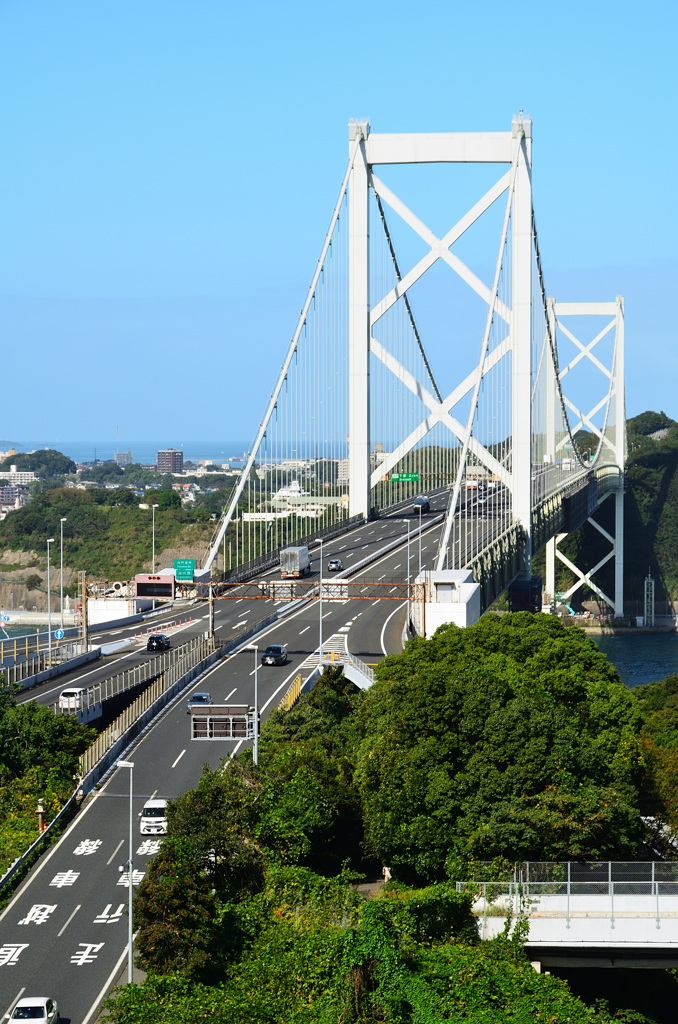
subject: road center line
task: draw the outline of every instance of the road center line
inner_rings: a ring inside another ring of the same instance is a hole
[[[22,987],[15,998],[10,1004],[5,1014],[3,1015],[2,1020],[8,1017],[13,1008],[22,996],[25,991],[25,987]]]
[[[186,749],[183,749],[179,755],[177,757],[171,766],[173,770],[177,765],[183,756],[186,752]]]
[[[123,838],[118,844],[111,856],[107,862],[107,867],[111,864],[124,842]]]
[[[61,937],[71,922],[75,915],[81,907],[79,903],[73,911],[62,928],[58,933],[58,937]]]

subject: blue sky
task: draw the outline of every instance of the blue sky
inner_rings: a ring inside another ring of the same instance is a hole
[[[624,3],[444,3],[228,4],[220,0],[95,0],[0,0],[0,332],[3,372],[0,437],[115,438],[175,439],[178,435],[226,440],[253,437],[312,275],[347,158],[347,119],[369,117],[374,131],[506,130],[519,107],[534,117],[534,199],[548,291],[564,301],[626,297],[627,412],[659,407],[678,419],[676,321],[672,307],[678,268],[676,252],[676,3]],[[183,420],[182,430],[169,429],[167,415]]]

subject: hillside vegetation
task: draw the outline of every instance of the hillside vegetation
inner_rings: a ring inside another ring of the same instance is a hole
[[[0,552],[31,551],[44,558],[46,537],[60,538],[60,518],[67,517],[64,527],[64,563],[73,570],[86,570],[89,578],[128,579],[136,573],[150,570],[152,557],[152,530],[150,509],[139,509],[139,500],[130,490],[122,488],[113,490],[95,489],[86,491],[61,488],[39,493],[23,508],[11,513],[0,525]],[[197,554],[204,550],[213,530],[208,514],[199,510],[195,513],[182,509],[178,496],[171,491],[162,491],[153,499],[162,505],[155,512],[156,555],[168,548],[194,548]]]
[[[628,420],[628,457],[626,469],[624,552],[625,599],[638,601],[642,612],[644,580],[649,571],[654,578],[656,602],[678,600],[678,424],[665,414],[648,411]],[[582,529],[562,543],[561,548],[583,570],[591,570],[610,550],[610,545],[593,526],[585,524]],[[596,513],[596,520],[614,537],[614,502],[609,498]],[[608,595],[614,593],[614,563],[611,559],[595,576],[596,581]],[[557,591],[564,591],[575,580],[562,564],[557,563]],[[592,597],[591,591],[584,591],[582,596]]]

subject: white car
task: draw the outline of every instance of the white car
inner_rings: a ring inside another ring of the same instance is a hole
[[[46,997],[24,997],[19,1000],[11,1014],[6,1014],[5,1019],[10,1021],[21,1020],[42,1021],[48,1024],[55,1024],[61,1019],[56,1001]]]
[[[141,813],[140,828],[141,835],[163,835],[167,833],[167,820],[166,813],[167,799],[149,799],[146,802]]]

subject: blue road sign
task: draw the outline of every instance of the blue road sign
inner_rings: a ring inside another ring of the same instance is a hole
[[[54,635],[57,640],[61,640],[64,636],[64,630],[62,629],[59,629],[55,630]]]

